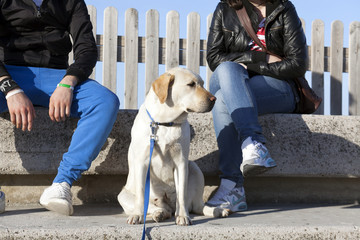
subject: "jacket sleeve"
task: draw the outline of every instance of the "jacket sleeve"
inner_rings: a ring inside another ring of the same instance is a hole
[[[265,62],[261,62],[247,65],[248,70],[255,72],[258,74],[271,76],[282,79],[288,79],[300,77],[304,75],[306,71],[307,67],[307,49],[306,38],[302,27],[301,22],[296,12],[295,8],[291,2],[287,2],[287,5],[283,13],[284,25],[284,48],[283,52],[284,56],[283,61],[269,64]]]
[[[92,25],[88,13],[86,5],[83,0],[79,1],[75,1],[76,3],[73,10],[72,18],[69,25],[69,31],[73,39],[74,61],[67,69],[66,75],[72,75],[77,76],[80,82],[85,81],[90,75],[97,62],[97,56],[98,56],[96,43],[93,34],[92,29]]]
[[[4,35],[7,31],[2,14],[0,14],[0,36]],[[5,76],[10,76],[7,70],[4,65],[3,61],[1,59],[0,61],[0,77]],[[0,43],[0,53],[3,57],[4,52],[3,54],[4,43],[1,40]]]
[[[0,77],[5,76],[10,76],[10,75],[5,67],[3,62],[1,60],[0,62]]]
[[[219,3],[214,13],[209,31],[207,43],[207,61],[210,68],[213,72],[222,62],[229,61],[246,64],[254,62],[265,61],[266,54],[262,52],[250,51],[228,51],[225,46],[225,39],[223,25],[223,20],[224,14],[223,9],[225,3]],[[231,36],[235,38],[237,36]]]

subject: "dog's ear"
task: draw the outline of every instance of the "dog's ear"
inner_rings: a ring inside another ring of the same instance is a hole
[[[166,101],[170,84],[174,81],[175,77],[175,76],[168,73],[164,73],[152,83],[152,87],[157,96],[162,104]]]

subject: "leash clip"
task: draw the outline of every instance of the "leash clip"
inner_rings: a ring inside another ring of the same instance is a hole
[[[155,134],[151,134],[150,136],[150,140],[152,140],[156,141],[158,139],[156,135]]]
[[[151,129],[151,133],[153,134],[150,135],[150,139],[152,140],[155,140],[156,142],[157,138],[156,133],[156,129],[158,128],[158,124],[154,121],[153,120],[150,124]]]

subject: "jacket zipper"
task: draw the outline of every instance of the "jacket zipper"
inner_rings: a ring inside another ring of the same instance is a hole
[[[278,6],[266,19],[265,24],[265,42],[267,42],[268,28],[267,28],[269,23],[273,21],[277,15],[278,15],[286,8],[282,5]]]
[[[30,1],[33,6],[35,11],[34,11],[36,18],[41,18],[42,14],[41,16],[41,12],[40,9],[42,5],[45,0],[43,0],[42,4],[38,7],[33,0],[28,0],[29,3]]]
[[[235,36],[235,32],[227,29],[225,28],[223,28],[223,31],[226,32],[230,32],[231,34],[231,36],[229,40],[229,47],[231,45],[234,40]]]

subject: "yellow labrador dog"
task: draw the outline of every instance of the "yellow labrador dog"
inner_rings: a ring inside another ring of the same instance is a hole
[[[148,211],[154,221],[159,222],[171,217],[175,211],[176,225],[191,225],[189,212],[214,217],[224,217],[229,215],[228,211],[224,209],[205,206],[203,201],[204,179],[203,175],[196,163],[188,160],[190,140],[190,128],[187,118],[189,112],[195,112],[202,113],[211,111],[216,99],[213,95],[203,88],[203,81],[200,76],[184,68],[175,68],[162,75],[154,81],[150,90],[135,119],[131,132],[131,141],[128,153],[129,172],[126,184],[118,196],[118,200],[128,217],[127,221],[130,225],[143,223],[144,196],[145,182],[150,154],[151,119],[158,123],[154,133],[156,140],[151,162],[150,175],[150,197]]]

